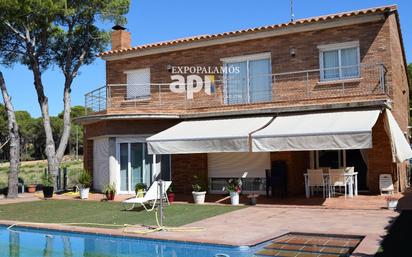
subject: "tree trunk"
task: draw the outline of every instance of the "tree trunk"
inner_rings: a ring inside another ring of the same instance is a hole
[[[18,125],[16,121],[13,105],[12,105],[10,96],[9,96],[2,73],[0,71],[0,87],[2,94],[8,118],[8,130],[10,141],[10,165],[8,177],[8,193],[7,197],[14,198],[18,196],[18,176],[20,161],[20,138]]]

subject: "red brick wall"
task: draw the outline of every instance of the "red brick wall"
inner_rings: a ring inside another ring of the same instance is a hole
[[[195,181],[194,177],[195,175],[207,186],[208,171],[207,170],[207,154],[180,154],[176,155],[172,155],[171,162],[171,172],[174,190],[179,193],[192,193],[192,185]]]
[[[153,119],[151,120],[110,120],[102,121],[85,125],[84,126],[86,130],[85,134],[85,138],[89,138],[101,136],[116,135],[124,135],[145,134],[149,135],[153,134],[158,133],[178,123],[180,120]]]
[[[92,173],[93,171],[93,140],[87,140],[85,137],[84,140],[83,147],[84,145],[83,160],[84,160],[83,165],[84,169]]]
[[[390,40],[392,74],[393,100],[393,107],[392,112],[400,127],[403,131],[409,134],[408,126],[409,122],[409,88],[407,79],[407,75],[405,72],[405,61],[403,57],[401,44],[400,43],[399,32],[395,16],[391,15],[388,19],[390,26],[390,34],[391,42]],[[407,161],[401,164],[397,164],[395,168],[397,169],[394,175],[399,178],[397,187],[398,186],[401,191],[405,191],[407,184],[406,177]]]
[[[309,168],[309,152],[271,152],[271,161],[285,161],[287,165],[288,171],[288,196],[293,196],[300,195],[304,194],[304,174],[307,168]]]
[[[390,35],[389,22],[384,21],[355,25],[344,27],[291,34],[287,35],[198,48],[147,56],[131,58],[121,60],[107,61],[106,70],[107,84],[126,84],[126,75],[124,71],[150,67],[152,83],[169,83],[171,74],[167,69],[167,65],[180,66],[222,66],[221,58],[266,52],[271,53],[272,73],[277,73],[315,69],[319,69],[319,52],[318,45],[360,40],[360,46],[361,64],[385,64],[388,70],[389,83],[391,82]],[[307,95],[307,87],[304,82],[296,78],[292,81],[277,82],[272,93],[277,103],[228,106],[222,106],[220,98],[208,97],[203,94],[196,95],[196,101],[187,105],[197,108],[185,110],[184,95],[172,93],[162,99],[164,105],[159,107],[158,89],[154,88],[149,102],[154,103],[148,105],[134,101],[124,101],[124,95],[113,102],[122,101],[120,105],[115,105],[108,111],[112,113],[125,112],[143,113],[164,112],[172,112],[176,113],[189,112],[204,112],[228,110],[240,110],[257,108],[303,104],[311,104],[341,102],[351,102],[365,100],[370,100],[374,98],[385,99],[385,95],[365,96],[364,93],[376,87],[379,76],[378,67],[373,67],[374,75],[369,76],[367,72],[363,72],[361,82],[347,85],[345,93],[327,95],[332,91],[324,90],[336,87],[341,87],[341,85],[335,85],[317,86],[318,77],[310,83],[311,94]],[[296,57],[291,57],[288,51],[292,47],[296,49]],[[205,103],[207,107],[200,107]]]
[[[373,193],[379,193],[379,175],[385,173],[394,175],[393,168],[391,146],[389,139],[384,127],[384,116],[385,115],[381,114],[372,130],[372,140],[373,148],[368,149],[367,153],[368,159],[368,184],[369,190]],[[393,180],[395,178],[393,175]]]

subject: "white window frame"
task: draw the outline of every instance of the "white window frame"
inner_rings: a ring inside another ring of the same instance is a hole
[[[139,86],[140,84],[129,84],[127,80],[128,79],[126,76],[126,99],[129,100],[146,100],[150,98],[151,96],[151,72],[150,68],[143,68],[139,69],[136,69],[124,71],[124,75],[125,73],[127,77],[130,74],[138,72],[147,72],[149,75],[149,93],[148,95],[138,96],[129,96],[127,93],[127,88],[133,85],[134,86]],[[143,86],[147,84],[145,84],[141,84],[142,87]]]
[[[361,76],[360,63],[360,50],[359,41],[349,41],[351,42],[347,42],[332,44],[320,45],[317,47],[319,50],[319,60],[320,80],[323,81],[343,80],[348,79],[358,78]],[[357,49],[357,53],[358,61],[357,59],[358,71],[358,76],[350,77],[343,77],[342,74],[341,54],[341,50],[348,49],[350,48],[355,48]],[[339,77],[335,78],[324,78],[324,67],[323,56],[324,52],[329,51],[335,51],[333,50],[338,50],[338,60],[339,66],[335,68],[339,68]]]
[[[246,55],[230,57],[222,58],[221,57],[220,61],[223,62],[223,66],[224,66],[231,63],[242,62],[247,62],[246,66],[247,82],[246,80],[247,86],[247,99],[246,104],[251,103],[250,95],[249,70],[249,62],[251,61],[258,60],[269,59],[269,64],[270,70],[272,70],[271,53],[272,52],[265,52],[263,53]],[[224,102],[226,104],[228,104],[228,94],[227,87],[225,84],[224,89],[224,97],[225,95]]]

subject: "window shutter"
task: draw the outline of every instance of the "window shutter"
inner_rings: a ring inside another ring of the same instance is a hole
[[[127,76],[127,99],[134,99],[149,98],[151,94],[150,91],[150,69],[137,69],[139,70],[128,71],[126,72]]]

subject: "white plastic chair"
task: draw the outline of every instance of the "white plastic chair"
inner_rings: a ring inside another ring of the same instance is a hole
[[[308,169],[307,172],[307,181],[310,195],[313,195],[313,189],[318,189],[316,188],[322,187],[323,195],[324,198],[325,196],[325,182],[322,169]]]
[[[329,185],[333,196],[336,195],[336,187],[340,188],[343,187],[344,187],[345,198],[347,195],[347,186],[345,174],[345,169],[330,169],[329,172]]]
[[[393,194],[394,192],[394,187],[391,174],[380,174],[379,179],[379,186],[381,195],[385,194],[383,193],[385,192],[388,194]]]
[[[140,204],[147,211],[153,211],[155,207],[158,200],[160,200],[160,197],[163,197],[170,206],[170,204],[168,200],[167,193],[166,193],[172,182],[170,181],[162,181],[163,185],[163,194],[164,195],[160,196],[158,181],[155,181],[150,187],[145,194],[144,197],[136,197],[123,201],[126,210],[133,210],[136,204]],[[132,204],[132,207],[128,209],[126,207],[127,204]],[[148,204],[151,203],[152,207],[150,208],[145,205]]]
[[[345,169],[345,173],[354,173],[355,172],[354,167],[346,167]]]

